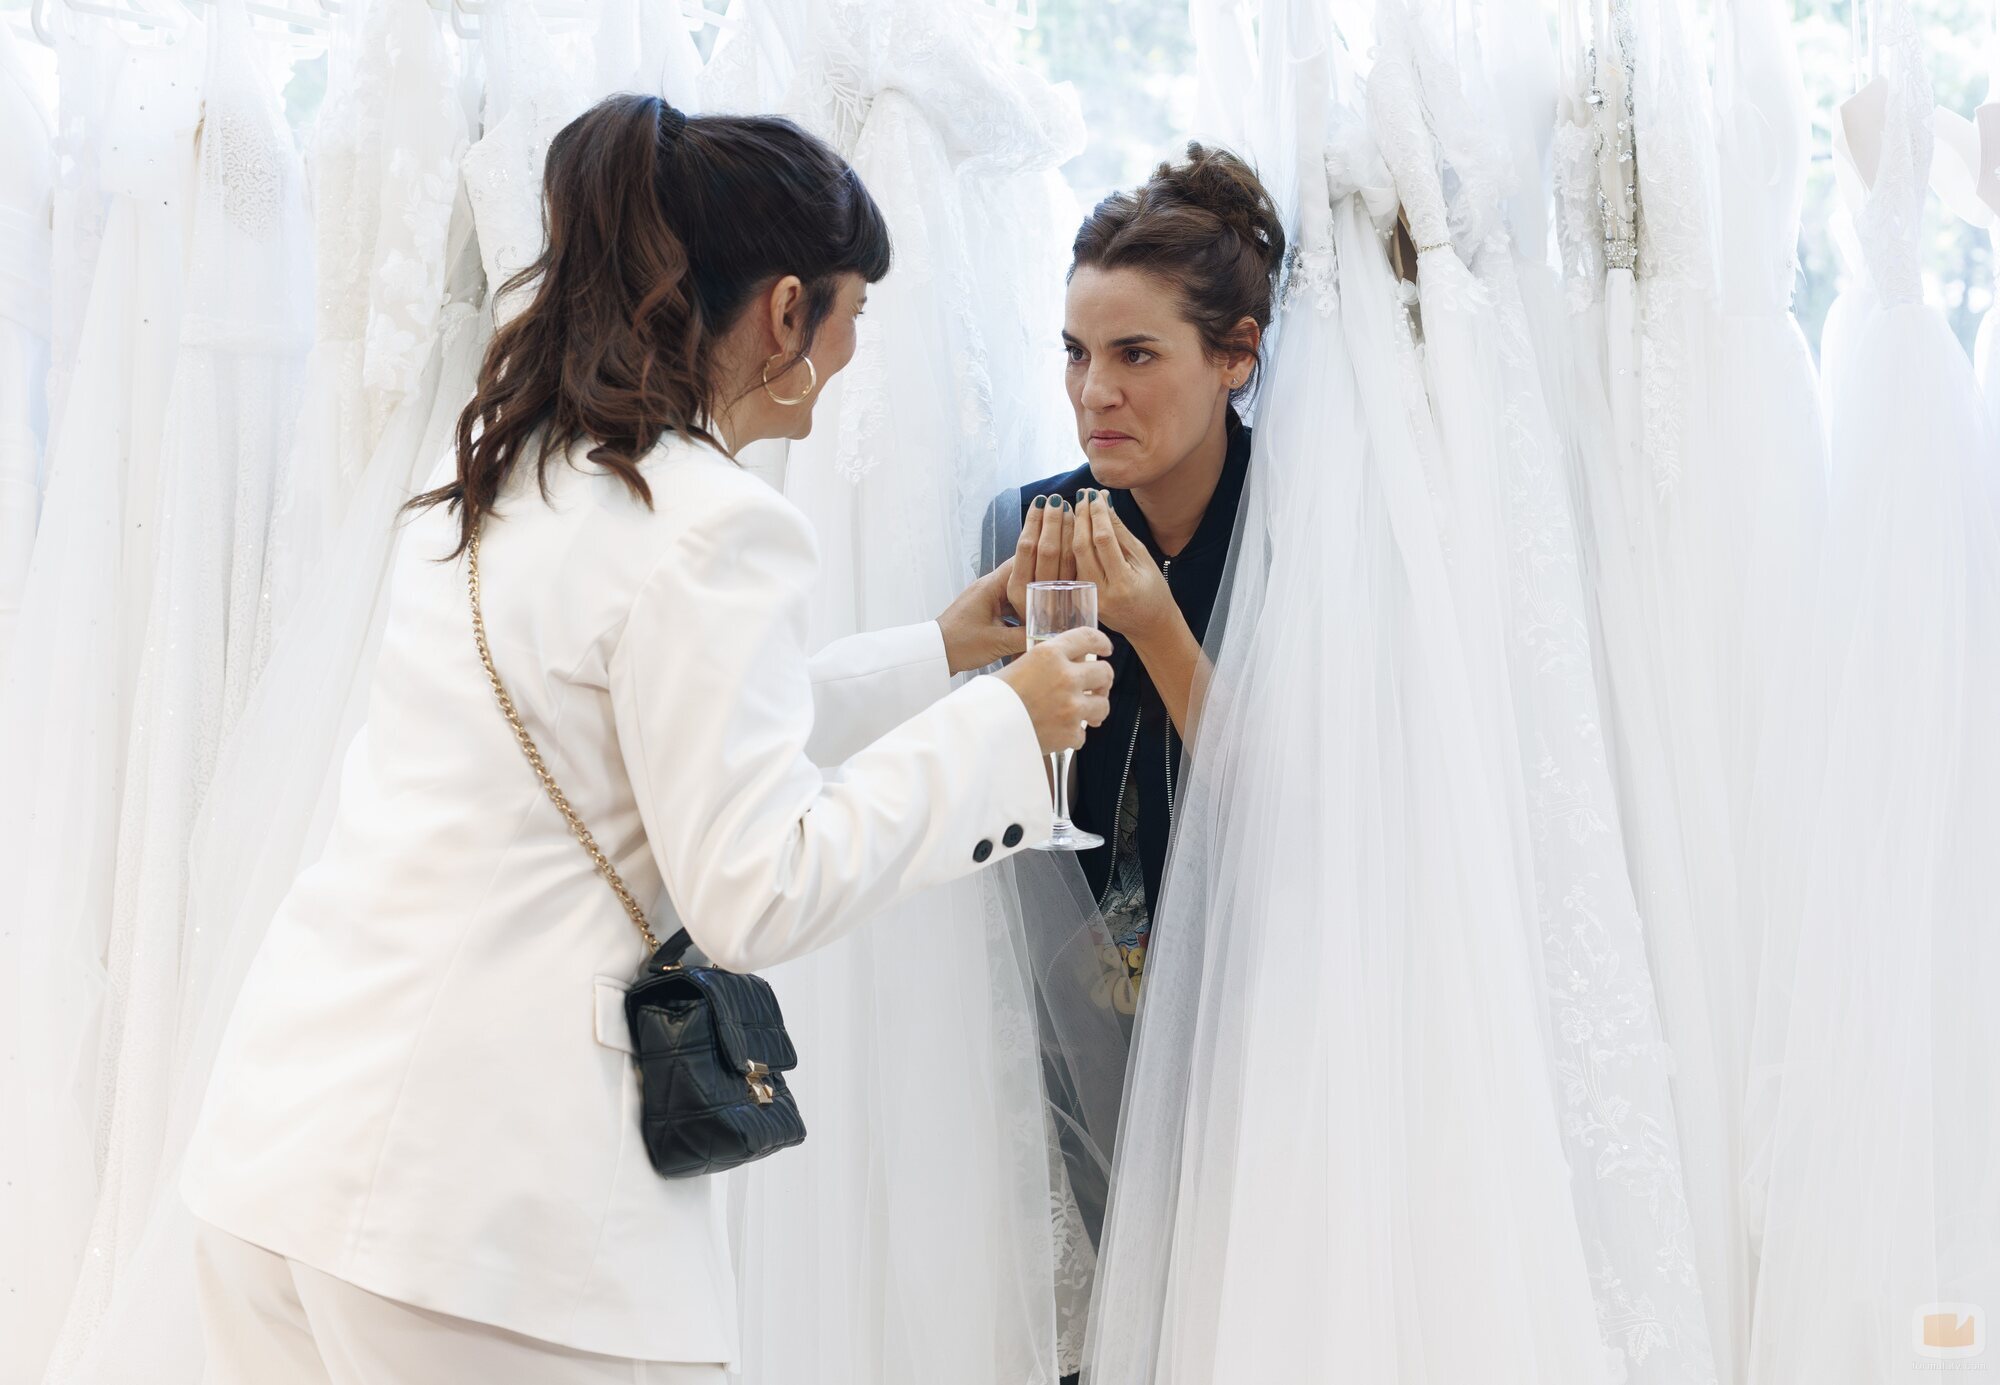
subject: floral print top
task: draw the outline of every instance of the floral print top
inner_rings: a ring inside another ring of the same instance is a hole
[[[1101,902],[1101,912],[1113,946],[1105,950],[1106,976],[1098,988],[1099,1001],[1128,1017],[1136,1012],[1151,924],[1151,917],[1138,841],[1139,793],[1135,780],[1128,782],[1117,819],[1117,838],[1113,845],[1113,866],[1110,880]]]

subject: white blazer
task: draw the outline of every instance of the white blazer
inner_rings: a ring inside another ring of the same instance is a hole
[[[182,1190],[195,1215],[223,1230],[382,1296],[583,1350],[646,1360],[735,1362],[737,1319],[719,1179],[663,1180],[647,1164],[622,1000],[644,946],[514,743],[475,654],[462,561],[436,562],[455,542],[455,521],[440,507],[412,521],[400,543],[367,721],[344,762],[337,816],[323,856],[299,877],[270,926],[231,1019],[186,1159]],[[1050,797],[1031,719],[1011,687],[985,676],[952,690],[934,623],[843,641],[810,660],[803,644],[817,553],[806,521],[784,498],[716,452],[674,440],[644,463],[652,509],[577,452],[551,465],[549,504],[526,482],[506,494],[482,541],[483,605],[495,662],[557,781],[640,900],[666,895],[659,938],[684,925],[711,960],[737,970],[763,969],[833,940],[896,899],[1001,860],[1047,831]]]

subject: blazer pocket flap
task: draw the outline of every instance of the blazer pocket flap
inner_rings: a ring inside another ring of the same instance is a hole
[[[627,1054],[635,1053],[625,1009],[627,985],[618,979],[599,976],[594,979],[595,1017],[595,1038],[600,1044]]]

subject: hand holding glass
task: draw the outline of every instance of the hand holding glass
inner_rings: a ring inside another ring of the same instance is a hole
[[[1097,589],[1094,583],[1082,581],[1046,581],[1030,583],[1027,588],[1027,642],[1029,648],[1073,629],[1097,626]],[[1073,751],[1063,750],[1049,755],[1053,777],[1054,817],[1050,838],[1034,845],[1041,850],[1081,851],[1104,845],[1104,838],[1077,828],[1070,820],[1068,778]]]

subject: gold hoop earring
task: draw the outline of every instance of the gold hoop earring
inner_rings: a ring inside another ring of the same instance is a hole
[[[771,387],[771,378],[769,374],[769,363],[777,356],[766,359],[762,370],[763,386],[768,396],[777,404],[788,407],[800,405],[810,398],[817,388],[817,377],[816,368],[810,356],[803,356],[799,358],[808,370],[808,382],[804,391],[797,396],[788,398],[778,395]]]

